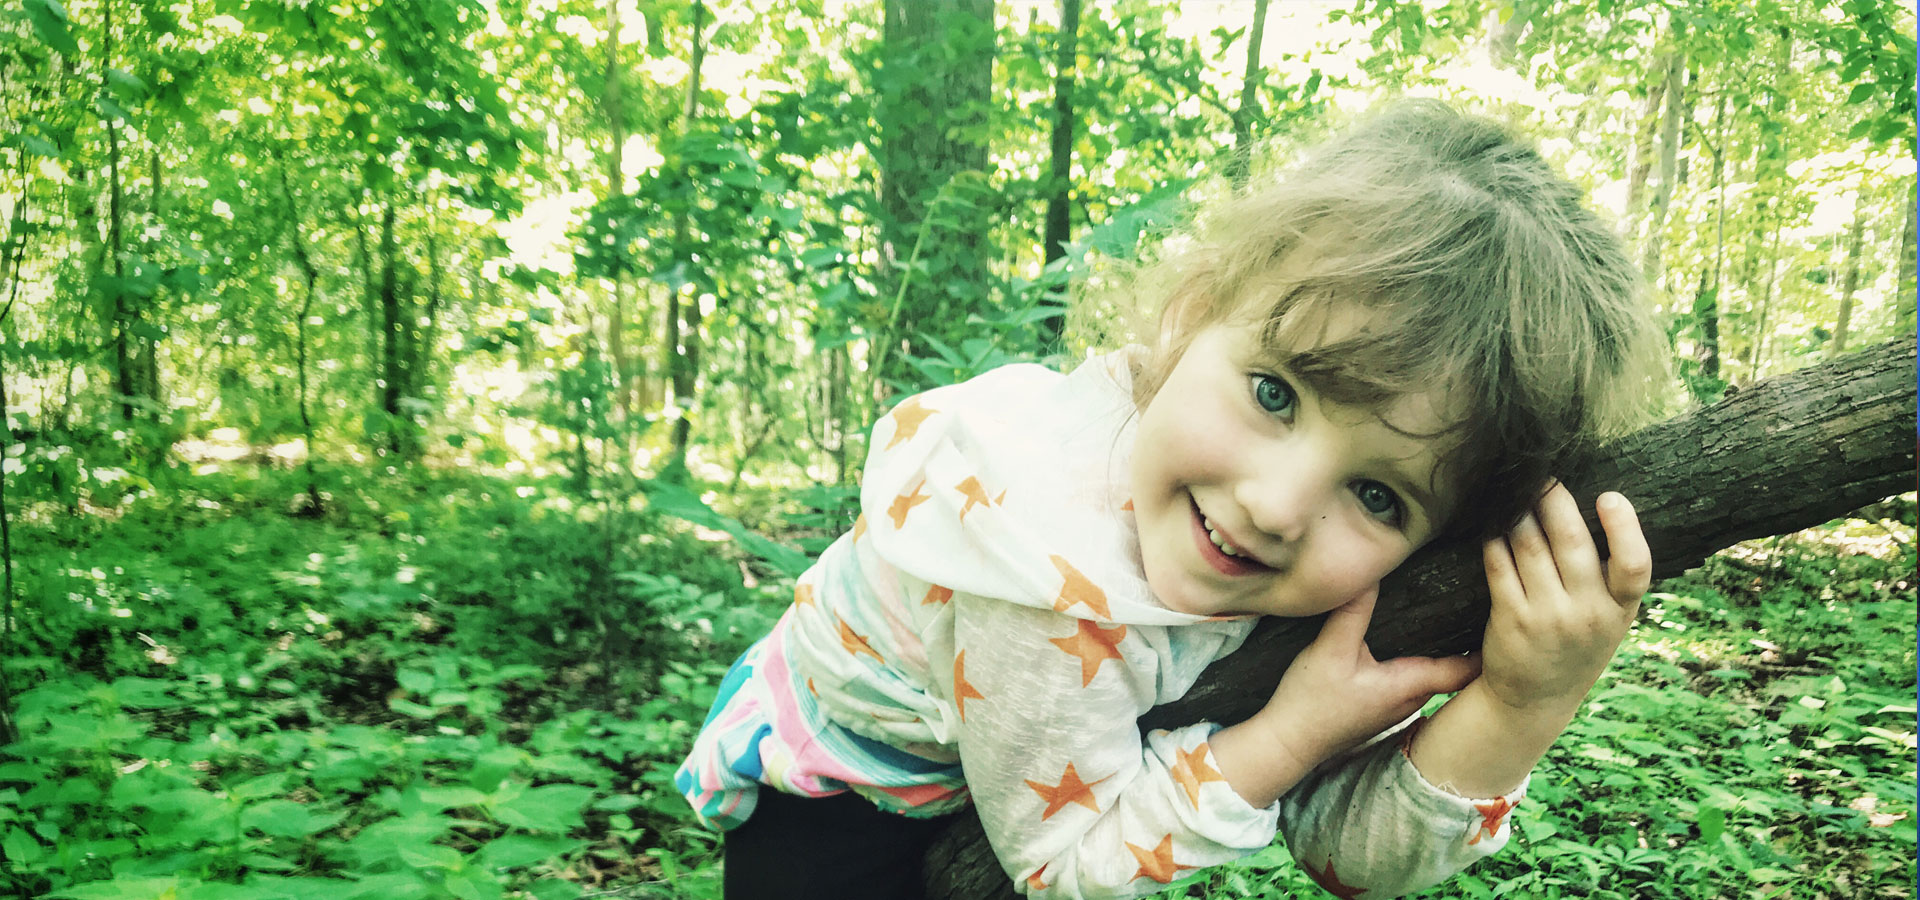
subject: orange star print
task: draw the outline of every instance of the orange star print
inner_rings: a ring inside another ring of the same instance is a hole
[[[1059,784],[1051,786],[1031,780],[1025,780],[1026,784],[1046,801],[1047,805],[1041,816],[1043,822],[1069,803],[1076,803],[1095,812],[1101,812],[1093,795],[1092,787],[1106,778],[1099,779],[1091,783],[1083,782],[1075,770],[1073,763],[1068,763]]]
[[[1123,656],[1117,648],[1118,643],[1127,635],[1127,627],[1122,625],[1104,629],[1091,620],[1076,619],[1077,627],[1076,633],[1070,637],[1048,639],[1066,653],[1078,657],[1080,661],[1084,687],[1088,686],[1097,674],[1102,663],[1110,659],[1119,659]]]
[[[1063,557],[1050,554],[1050,560],[1065,580],[1053,604],[1055,611],[1064,612],[1076,604],[1084,605],[1101,619],[1111,619],[1111,613],[1104,592]]]
[[[920,399],[917,395],[898,405],[890,414],[895,423],[895,432],[884,449],[889,449],[915,436],[918,428],[925,420],[938,411],[922,406]]]
[[[1484,837],[1491,838],[1497,834],[1504,819],[1516,806],[1516,802],[1505,798],[1501,798],[1485,803],[1475,803],[1475,809],[1482,815],[1482,822],[1477,826],[1468,842],[1469,845],[1476,844]]]
[[[1197,798],[1202,784],[1216,781],[1224,783],[1224,777],[1205,762],[1209,750],[1204,745],[1192,751],[1176,750],[1177,761],[1170,771],[1171,776],[1185,791],[1191,804],[1197,809]]]
[[[1366,889],[1342,883],[1337,877],[1330,855],[1323,871],[1316,871],[1307,866],[1306,871],[1310,878],[1325,891],[1344,900],[1354,900],[1361,894],[1366,893]]]
[[[930,586],[920,605],[943,604],[951,600],[953,593],[952,589],[937,585]]]
[[[856,633],[844,620],[836,617],[839,627],[839,636],[844,649],[851,655],[867,654],[880,664],[885,665],[885,661],[880,654],[871,647],[867,637]]]
[[[864,534],[866,530],[866,522],[864,514],[857,517],[852,527],[852,532],[853,540],[858,541]]]
[[[913,487],[909,493],[897,496],[889,508],[888,513],[896,529],[903,527],[909,512],[914,507],[930,499],[930,495],[921,492],[926,483],[923,479]]]
[[[955,486],[955,490],[965,497],[965,501],[959,513],[959,519],[963,521],[968,511],[977,505],[988,505],[992,503],[987,496],[984,488],[976,477],[970,476]]]
[[[958,713],[962,722],[965,723],[965,700],[970,698],[975,699],[985,699],[983,695],[972,685],[964,679],[964,659],[965,651],[963,650],[955,655],[954,672],[954,684],[953,691]]]
[[[815,603],[815,591],[813,585],[803,583],[796,585],[794,600],[795,606],[806,605],[811,605]]]
[[[1044,873],[1048,864],[1044,864],[1025,880],[1030,891],[1039,891],[1044,890],[1049,886],[1041,879]]]
[[[1172,835],[1168,833],[1151,851],[1126,841],[1126,847],[1140,863],[1140,867],[1132,877],[1136,879],[1144,876],[1162,884],[1172,883],[1180,869],[1200,867],[1177,863],[1173,857]]]

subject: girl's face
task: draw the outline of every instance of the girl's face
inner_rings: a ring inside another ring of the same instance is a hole
[[[1389,421],[1417,435],[1440,431],[1439,392],[1402,396],[1381,409],[1343,405],[1322,398],[1274,363],[1254,324],[1229,322],[1200,331],[1141,415],[1132,465],[1132,496],[1146,578],[1162,605],[1198,615],[1251,614],[1305,616],[1332,610],[1371,587],[1440,529],[1449,498],[1430,493],[1441,454],[1437,441],[1396,432]],[[1335,322],[1328,330],[1335,340],[1358,326]]]

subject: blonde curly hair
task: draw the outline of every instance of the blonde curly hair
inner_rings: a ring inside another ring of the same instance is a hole
[[[1648,386],[1664,371],[1666,347],[1641,290],[1639,275],[1616,234],[1583,204],[1581,192],[1499,124],[1459,113],[1436,101],[1398,102],[1315,151],[1294,169],[1227,199],[1197,220],[1185,241],[1160,260],[1126,274],[1131,293],[1154,292],[1165,299],[1155,337],[1135,379],[1135,401],[1143,410],[1198,332],[1212,325],[1245,319],[1258,323],[1268,346],[1286,370],[1329,399],[1381,409],[1394,397],[1437,388],[1455,416],[1444,433],[1441,471],[1455,509],[1443,534],[1489,536],[1510,529],[1554,476],[1576,466],[1604,440],[1644,421],[1650,413]],[[1357,312],[1367,326],[1327,341],[1329,315]]]

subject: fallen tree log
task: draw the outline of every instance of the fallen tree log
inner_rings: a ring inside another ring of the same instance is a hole
[[[1675,576],[1739,541],[1809,528],[1891,495],[1916,489],[1916,418],[1915,343],[1909,337],[1753,385],[1715,404],[1637,432],[1607,448],[1595,465],[1564,478],[1596,531],[1591,502],[1603,490],[1617,490],[1632,498],[1653,551],[1655,579]],[[1377,657],[1454,654],[1478,648],[1489,604],[1477,545],[1434,546],[1418,553],[1383,583],[1368,642]],[[1142,731],[1206,720],[1230,723],[1245,719],[1264,704],[1293,658],[1317,633],[1320,619],[1266,619],[1239,650],[1211,666],[1183,699],[1156,708],[1140,720]],[[938,900],[978,900],[1018,896],[989,846],[976,815],[962,817],[927,851],[927,895]]]

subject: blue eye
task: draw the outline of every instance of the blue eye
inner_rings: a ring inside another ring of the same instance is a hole
[[[1255,402],[1266,412],[1290,417],[1297,402],[1297,398],[1293,389],[1284,380],[1268,375],[1253,375],[1254,384],[1253,391]]]
[[[1376,481],[1363,481],[1354,485],[1354,492],[1363,507],[1370,513],[1397,526],[1402,518],[1400,499],[1390,488]]]

